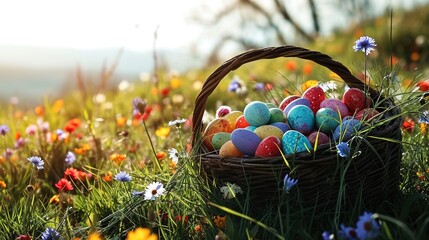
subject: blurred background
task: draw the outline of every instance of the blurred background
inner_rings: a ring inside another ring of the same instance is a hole
[[[43,101],[44,97],[57,98],[76,88],[83,82],[108,82],[109,87],[118,87],[132,81],[143,81],[152,75],[155,66],[179,74],[190,70],[214,66],[242,51],[253,48],[289,44],[305,46],[334,55],[345,55],[344,48],[351,50],[351,45],[359,36],[370,35],[376,39],[379,47],[405,60],[404,66],[411,69],[427,63],[429,28],[429,0],[299,0],[295,1],[275,0],[223,0],[213,1],[195,0],[177,1],[173,0],[143,1],[77,0],[69,2],[49,0],[29,1],[16,0],[0,2],[0,103],[10,102],[27,106],[32,106]],[[391,25],[393,36],[391,43],[389,37]]]

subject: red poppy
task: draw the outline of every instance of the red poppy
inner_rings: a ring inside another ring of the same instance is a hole
[[[70,167],[72,168],[67,168],[64,173],[64,178],[65,178],[69,177],[70,179],[77,180],[78,178],[78,170],[74,168]]]
[[[402,125],[402,129],[407,132],[411,133],[415,130],[414,129],[415,124],[413,120],[407,117],[406,117]]]
[[[419,88],[419,90],[424,91],[428,91],[429,89],[429,79],[426,79],[428,80],[421,81],[416,84],[416,86],[420,87]]]
[[[63,178],[59,180],[55,185],[58,189],[60,191],[70,191],[74,189],[70,181],[69,181],[65,178]]]
[[[168,88],[163,88],[161,91],[161,96],[163,97],[167,97],[170,91],[170,89]]]

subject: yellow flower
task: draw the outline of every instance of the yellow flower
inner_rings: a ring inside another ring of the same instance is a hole
[[[301,87],[302,91],[306,91],[309,88],[317,85],[318,81],[316,80],[307,80],[307,81],[303,83]]]
[[[110,160],[114,162],[115,165],[118,165],[122,163],[126,158],[126,154],[117,154],[115,153],[110,155]]]
[[[342,81],[343,81],[341,77],[339,77],[336,73],[332,72],[331,71],[328,75],[331,80]]]
[[[64,105],[64,100],[60,99],[59,99],[55,101],[53,106],[52,109],[54,113],[56,113],[60,112]]]
[[[422,122],[421,124],[420,122],[420,131],[422,135],[425,135],[427,131],[427,124]]]
[[[95,232],[91,233],[88,237],[88,240],[101,240],[103,239],[101,234],[97,232]]]
[[[4,190],[7,186],[6,183],[2,180],[0,180],[0,188],[4,188]]]
[[[49,201],[49,203],[54,204],[58,204],[60,201],[59,195],[54,195],[54,197],[53,195]]]
[[[132,231],[128,232],[126,240],[158,240],[158,236],[150,231],[148,228],[143,228],[139,227]]]
[[[163,138],[167,138],[169,136],[171,128],[170,130],[170,127],[161,127],[159,128],[155,131],[156,136]]]
[[[127,122],[127,118],[125,117],[117,117],[116,120],[116,125],[119,127],[123,127],[125,126]]]
[[[181,81],[178,77],[174,77],[171,79],[170,86],[172,89],[176,89],[180,87],[181,85]]]

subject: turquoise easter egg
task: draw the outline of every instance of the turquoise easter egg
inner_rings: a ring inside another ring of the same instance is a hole
[[[314,114],[310,107],[303,105],[297,105],[290,110],[287,116],[288,121],[290,128],[306,135],[310,133],[313,129],[315,124],[314,118]]]
[[[265,103],[258,101],[253,101],[246,105],[246,106],[243,112],[244,117],[247,122],[251,125],[256,126],[260,126],[265,124],[269,122],[270,118],[270,115],[269,108]]]
[[[292,154],[309,151],[313,151],[313,148],[311,144],[307,138],[301,133],[297,131],[294,130],[290,130],[286,132],[285,133],[282,138],[282,149],[284,154]]]
[[[316,125],[318,129],[322,132],[327,134],[331,134],[340,123],[340,118],[338,113],[334,110],[330,108],[321,108],[316,112],[315,119]]]
[[[310,107],[310,100],[309,100],[305,98],[300,98],[296,99],[291,102],[285,107],[283,111],[285,116],[287,117],[289,113],[290,110],[294,107],[298,105],[304,105]]]

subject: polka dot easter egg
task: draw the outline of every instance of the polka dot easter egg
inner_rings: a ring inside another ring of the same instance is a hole
[[[258,146],[255,153],[255,156],[260,157],[273,157],[280,156],[281,154],[281,142],[278,138],[273,136],[269,136],[261,141],[261,142]]]
[[[312,111],[308,106],[303,105],[300,105],[293,107],[289,112],[287,117],[289,125],[292,129],[304,134],[308,134],[312,131],[315,124],[314,115]]]
[[[230,137],[230,133],[224,132],[217,132],[219,133],[215,133],[212,138],[212,145],[215,150],[219,150],[222,146],[225,143],[231,139]]]
[[[253,101],[246,105],[243,112],[245,120],[251,125],[256,126],[260,126],[265,124],[269,122],[270,118],[270,115],[269,108],[265,103],[258,101]]]
[[[274,136],[280,139],[282,138],[283,134],[284,134],[282,130],[274,126],[270,125],[264,125],[258,127],[254,130],[255,134],[256,134],[262,139],[264,139],[269,136]]]
[[[320,107],[321,102],[324,100],[325,100],[325,93],[323,89],[319,86],[315,86],[309,88],[303,93],[302,98],[305,98],[309,100],[310,102],[310,107],[314,114],[315,113],[316,113]]]
[[[219,151],[219,155],[225,157],[236,157],[240,158],[244,156],[244,154],[239,151],[234,145],[231,140],[229,141],[228,141],[224,144],[222,146]]]
[[[307,138],[301,133],[297,131],[293,130],[289,130],[283,135],[282,140],[282,149],[284,154],[292,154],[309,151],[313,151],[313,148],[311,144]]]
[[[285,122],[286,120],[286,118],[282,110],[276,107],[277,108],[270,108],[269,110],[270,116],[269,123],[280,122]]]
[[[221,118],[217,118],[213,120],[207,125],[207,126],[203,134],[203,142],[205,146],[209,151],[213,151],[214,149],[212,142],[212,138],[215,133],[224,132],[230,133],[232,130],[227,120]]]
[[[308,136],[308,140],[314,148],[317,142],[317,146],[324,144],[326,144],[330,142],[329,136],[325,134],[325,133],[317,131],[313,132]]]
[[[236,128],[236,124],[238,117],[242,116],[244,114],[240,111],[231,111],[231,112],[224,116],[223,119],[227,120],[229,123],[232,129],[234,129]]]

